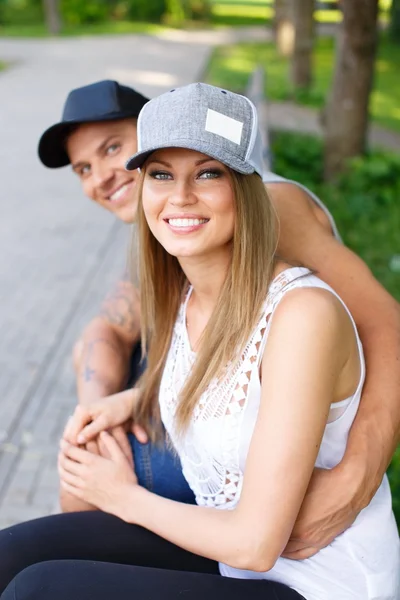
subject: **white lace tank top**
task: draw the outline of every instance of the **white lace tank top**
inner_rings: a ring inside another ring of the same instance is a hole
[[[337,296],[325,283],[310,273],[308,269],[296,267],[283,271],[272,282],[261,316],[238,362],[227,366],[224,376],[212,382],[200,399],[184,437],[177,437],[174,428],[174,419],[179,393],[185,382],[196,356],[191,349],[186,327],[186,307],[191,291],[182,305],[176,323],[160,387],[159,399],[162,421],[180,458],[184,475],[195,495],[197,504],[222,509],[233,509],[240,498],[247,454],[257,417],[261,394],[259,370],[273,313],[280,300],[290,290],[301,287],[317,287],[327,289]],[[391,508],[390,491],[386,477],[372,502],[359,516],[353,526],[326,548],[310,559],[298,561],[279,558],[274,568],[266,573],[243,571],[221,564],[221,575],[243,578],[266,578],[282,582],[295,589],[308,600],[398,600],[398,581],[400,566],[398,534]],[[316,463],[318,467],[331,468],[338,464],[344,455],[348,434],[358,408],[365,375],[365,365],[361,343],[355,328],[360,355],[361,371],[359,384],[354,395],[340,403],[332,405]]]

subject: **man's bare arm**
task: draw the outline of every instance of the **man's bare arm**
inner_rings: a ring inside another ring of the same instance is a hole
[[[81,337],[74,346],[73,358],[76,375],[79,404],[86,404],[122,390],[126,385],[129,374],[130,360],[132,351],[140,336],[140,305],[137,291],[129,281],[121,280],[103,302],[99,315],[88,324]],[[84,503],[62,490],[60,494],[60,502],[63,512],[89,510],[95,509],[90,505]],[[121,445],[126,444],[126,436],[120,428],[116,433],[117,438]]]
[[[368,504],[380,483],[398,443],[400,430],[400,310],[399,305],[374,278],[364,262],[348,249],[335,240],[318,218],[307,194],[296,186],[284,183],[270,184],[268,188],[278,213],[280,224],[279,255],[293,264],[302,264],[311,268],[338,292],[354,316],[363,344],[367,365],[367,377],[358,414],[351,430],[345,455],[340,465],[329,474],[322,474],[326,485],[330,485],[329,477],[337,490],[341,483],[344,498],[349,504],[347,517],[341,510],[339,492],[332,495],[332,502],[338,504],[337,527],[348,519],[348,526],[361,509]],[[310,488],[314,494],[313,511],[321,499],[318,495],[321,488],[317,485]],[[325,532],[323,523],[319,523],[320,534],[329,537],[329,526]],[[332,532],[336,524],[331,516]]]
[[[137,291],[129,281],[121,280],[117,285],[115,290],[108,295],[102,305],[100,314],[89,323],[74,348],[74,364],[76,372],[79,403],[85,403],[109,395],[122,390],[126,384],[129,373],[129,368],[132,351],[140,336],[140,305]]]

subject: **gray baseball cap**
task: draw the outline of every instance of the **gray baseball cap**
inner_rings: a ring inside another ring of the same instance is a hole
[[[252,102],[244,96],[203,83],[194,83],[165,93],[145,104],[139,115],[138,122],[138,152],[129,159],[126,164],[127,170],[133,170],[142,166],[150,154],[158,149],[174,147],[191,149],[216,159],[232,169],[244,174],[258,173],[262,178],[264,169],[261,136],[258,126],[258,118],[256,109]]]

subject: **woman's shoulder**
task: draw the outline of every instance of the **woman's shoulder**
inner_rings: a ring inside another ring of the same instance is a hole
[[[295,285],[290,287],[282,296],[275,310],[276,315],[282,313],[286,315],[291,313],[297,318],[301,316],[303,320],[307,318],[327,318],[330,314],[332,317],[347,313],[341,301],[333,291],[328,287],[316,285],[312,285],[312,280],[309,285]],[[312,279],[317,279],[314,275]]]
[[[273,309],[275,326],[280,323],[284,323],[286,327],[291,326],[296,329],[303,328],[308,324],[311,328],[316,326],[326,331],[347,328],[351,322],[349,313],[341,300],[334,291],[310,270],[302,267],[292,267],[281,262],[277,267],[273,284],[279,282],[275,295],[274,310]]]

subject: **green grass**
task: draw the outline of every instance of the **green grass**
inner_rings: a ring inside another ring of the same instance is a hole
[[[264,25],[271,22],[274,13],[272,0],[215,0],[212,5],[211,21],[213,25],[247,26],[254,25]]]
[[[245,43],[229,46],[216,47],[209,64],[206,77],[208,82],[237,91],[244,90],[250,74],[258,64],[264,65],[266,70],[266,94],[269,99],[279,101],[292,99],[302,104],[316,108],[322,107],[331,82],[334,58],[334,41],[330,38],[319,38],[316,43],[314,55],[314,66],[315,80],[310,90],[294,93],[289,82],[289,71],[290,65],[288,59],[279,56],[273,43]],[[400,87],[398,83],[398,70],[400,62],[400,47],[382,36],[377,57],[375,84],[371,99],[371,112],[374,121],[383,126],[400,132]]]
[[[111,35],[116,34],[128,34],[132,33],[155,34],[159,33],[167,28],[161,25],[149,23],[122,21],[110,21],[112,22],[97,23],[82,25],[70,25],[64,26],[61,32],[61,36],[73,36],[96,35],[107,34]],[[0,36],[9,37],[31,37],[35,38],[44,37],[48,37],[49,35],[44,24],[34,24],[28,25],[20,24],[18,25],[10,25],[0,26]]]

